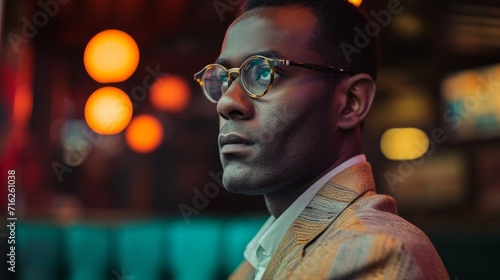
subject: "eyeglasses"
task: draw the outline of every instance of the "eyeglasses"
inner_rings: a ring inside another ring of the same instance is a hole
[[[200,71],[194,75],[194,79],[199,83],[205,96],[213,103],[217,103],[225,92],[227,91],[232,82],[231,74],[238,74],[240,78],[239,81],[246,94],[253,98],[258,98],[264,96],[270,89],[274,79],[275,67],[280,66],[293,66],[325,72],[349,72],[349,70],[335,67],[298,62],[282,59],[272,59],[258,55],[250,57],[244,61],[240,68],[233,68],[229,69],[219,64],[210,64],[206,66]]]

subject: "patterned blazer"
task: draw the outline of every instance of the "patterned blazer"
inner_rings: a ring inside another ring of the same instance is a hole
[[[354,165],[338,174],[324,185],[294,222],[281,241],[264,274],[262,279],[450,279],[438,254],[430,241],[422,231],[397,215],[395,200],[389,196],[376,194],[370,164],[365,162]],[[245,260],[229,279],[254,279],[254,268]]]

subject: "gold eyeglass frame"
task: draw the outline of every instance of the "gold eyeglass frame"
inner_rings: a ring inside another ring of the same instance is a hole
[[[244,84],[240,78],[239,82],[241,86],[247,95],[255,99],[263,96],[271,89],[274,79],[275,67],[280,66],[294,66],[312,70],[320,71],[325,72],[344,72],[349,73],[348,69],[331,66],[322,65],[307,63],[299,62],[283,59],[273,59],[260,55],[254,55],[246,59],[239,68],[232,68],[228,69],[222,65],[218,64],[210,64],[206,66],[201,70],[194,75],[194,80],[198,82],[206,98],[210,101],[216,103],[219,101],[214,99],[204,90],[202,76],[206,70],[212,67],[220,67],[227,72],[228,80],[229,84],[231,81],[231,74],[236,73],[241,77],[241,70],[246,64],[255,59],[262,59],[267,63],[271,70],[271,76],[269,84],[265,90],[261,93],[255,94],[249,91]]]

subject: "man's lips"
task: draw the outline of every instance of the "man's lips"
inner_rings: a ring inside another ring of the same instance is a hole
[[[219,136],[219,145],[221,154],[238,154],[242,155],[248,153],[253,142],[248,139],[248,138],[235,133],[230,133],[228,134]]]
[[[220,135],[219,138],[219,143],[220,147],[223,147],[224,145],[231,144],[251,144],[251,143],[248,139],[244,137],[234,133],[229,133],[231,134],[224,135]]]

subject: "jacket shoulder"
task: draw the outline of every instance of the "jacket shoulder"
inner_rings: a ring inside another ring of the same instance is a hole
[[[369,194],[359,198],[348,207],[342,213],[318,238],[307,250],[310,256],[317,254],[322,255],[321,259],[324,266],[322,271],[324,278],[335,279],[344,277],[351,278],[376,278],[383,275],[385,279],[448,279],[447,273],[437,252],[428,237],[418,228],[396,214],[396,205],[394,199],[390,196],[374,194]]]

